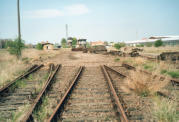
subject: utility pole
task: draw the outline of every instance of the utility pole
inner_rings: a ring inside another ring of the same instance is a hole
[[[66,39],[68,42],[68,25],[66,23]]]
[[[19,0],[17,0],[17,9],[18,21],[18,39],[21,40],[21,31],[20,26],[21,28],[20,23],[20,11]]]

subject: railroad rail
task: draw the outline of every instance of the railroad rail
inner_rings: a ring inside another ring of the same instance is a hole
[[[51,122],[56,121],[60,119],[61,120],[65,119],[67,121],[75,121],[76,118],[78,120],[76,121],[89,120],[104,120],[105,118],[98,115],[100,113],[106,115],[110,114],[110,116],[114,114],[110,112],[114,110],[114,113],[121,113],[116,115],[119,115],[116,117],[113,116],[111,119],[119,121],[119,119],[124,121],[127,122],[129,121],[125,111],[124,110],[122,105],[120,102],[116,92],[114,88],[109,75],[107,71],[106,70],[107,66],[101,66],[98,71],[100,71],[101,75],[96,72],[92,72],[101,76],[97,79],[102,81],[99,82],[101,83],[95,83],[97,85],[102,85],[101,87],[107,86],[105,87],[109,88],[107,93],[106,89],[98,88],[101,86],[96,86],[97,88],[90,88],[91,85],[95,85],[90,83],[92,82],[93,83],[95,79],[90,76],[92,75],[87,72],[91,72],[90,68],[88,68],[80,67],[80,68],[77,74],[74,79],[69,86],[64,95],[54,110],[53,114],[49,117],[48,122]],[[108,102],[109,100],[113,101],[114,99],[115,103],[110,104],[116,108],[116,104],[117,106],[117,111],[113,109],[111,110],[107,110],[110,109],[107,106],[109,103],[104,103],[103,102],[107,100]],[[110,93],[111,97],[107,99],[106,99],[101,96],[102,98],[91,96],[92,93],[106,95]],[[73,118],[73,114],[70,114],[71,112],[80,116],[80,120],[78,117]],[[113,72],[117,73],[121,77],[126,77],[117,71],[113,70]],[[99,102],[98,101],[95,105],[95,102],[91,103],[91,102],[88,104],[89,100],[90,101],[94,101],[98,100],[102,101],[102,103]],[[78,95],[79,94],[86,96],[87,97],[73,97]],[[98,112],[92,117],[90,117],[90,113],[92,114],[96,112]],[[71,101],[72,106],[68,106],[68,102],[71,100]],[[87,83],[86,80],[84,79],[91,77]],[[80,103],[76,104],[75,100],[79,101],[80,99]],[[95,106],[99,106],[97,108],[93,108],[93,103]],[[92,108],[86,106],[90,105],[89,104],[92,104]],[[81,101],[87,101],[86,105]],[[108,109],[101,109],[106,105],[105,108],[108,108]],[[85,114],[86,118],[85,116],[84,119],[82,114]],[[103,80],[108,82],[101,84],[104,81]],[[84,106],[84,109],[80,110],[81,106],[83,108]],[[101,103],[103,107],[99,107]],[[85,111],[86,113],[87,114],[84,113],[80,111]],[[87,91],[89,88],[91,92]],[[72,107],[76,105],[75,109]],[[88,115],[89,114],[88,118],[86,115]],[[92,91],[95,90],[96,92]],[[89,84],[88,85],[88,86],[85,85]],[[83,91],[85,92],[80,92]],[[72,102],[74,101],[75,103]]]
[[[122,118],[124,118],[122,120],[126,122],[128,122],[129,121],[125,111],[120,101],[119,100],[119,99],[116,92],[112,83],[111,78],[109,74],[106,70],[105,67],[117,73],[118,73],[117,71],[113,70],[113,69],[106,66],[101,66],[102,69],[105,77],[106,77],[109,87],[113,97],[114,97],[115,103],[117,106],[117,108],[118,112],[122,114]],[[123,75],[120,73],[118,74],[122,75],[124,77],[126,75]]]
[[[0,90],[0,94],[8,90],[9,88],[10,87],[16,83],[17,81],[22,79],[26,77],[32,73],[36,71],[45,65],[42,64],[40,65],[34,65],[21,75],[15,79],[11,82],[6,85],[2,88]]]
[[[62,110],[63,106],[64,105],[66,100],[68,99],[69,95],[72,91],[80,76],[81,75],[84,68],[84,67],[81,66],[79,69],[78,73],[77,74],[72,82],[69,87],[60,101],[56,107],[53,113],[48,120],[48,122],[50,122],[57,121],[57,117],[58,115],[56,114],[60,114],[61,110]]]
[[[52,71],[53,69],[53,65],[51,65],[50,69],[50,73],[46,82],[43,88],[37,97],[34,101],[32,105],[31,106],[29,111],[23,119],[22,122],[29,122],[34,120],[32,116],[33,113],[36,109],[37,111],[38,106],[42,103],[42,98],[49,89],[52,83],[52,81],[58,71],[61,66],[61,65],[58,64],[56,67],[54,72]]]
[[[36,85],[39,85],[41,81],[38,80],[37,82],[34,81],[33,76],[39,76],[43,75],[48,72],[46,71],[48,70],[41,70],[35,74],[32,75],[32,77],[25,78],[27,77],[27,76],[41,68],[44,65],[34,65],[34,66],[30,68],[22,75],[17,78],[12,82],[7,85],[1,90],[0,109],[0,121],[7,121],[15,116],[16,112],[18,113],[20,107],[24,108],[24,105],[28,105],[32,103],[30,102],[35,98],[38,91],[36,91]],[[44,77],[45,79],[45,76]]]

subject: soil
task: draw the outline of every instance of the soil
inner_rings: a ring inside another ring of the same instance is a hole
[[[92,66],[96,66],[105,65],[118,66],[121,64],[118,62],[114,62],[115,58],[114,56],[111,56],[98,54],[84,53],[80,51],[74,52],[76,51],[65,50],[61,49],[63,50],[59,50],[60,53],[54,57],[52,58],[46,59],[48,60],[42,61],[45,63],[49,62],[53,62],[55,64],[62,64],[64,66],[87,66],[85,67]]]

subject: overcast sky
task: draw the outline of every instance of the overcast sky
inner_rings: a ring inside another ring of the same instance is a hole
[[[53,43],[60,42],[61,38],[65,37],[65,24],[69,24],[69,36],[80,38],[85,38],[89,41],[95,41],[99,40],[106,41],[130,41],[147,37],[151,36],[174,35],[179,35],[179,0],[20,0],[21,22],[22,38],[28,43],[35,43],[43,41],[48,41]],[[17,11],[16,4],[17,0],[0,0],[0,38],[17,38]]]

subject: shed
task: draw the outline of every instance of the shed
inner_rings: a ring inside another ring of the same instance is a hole
[[[44,50],[53,50],[54,49],[54,45],[52,43],[46,42],[47,43],[42,43],[43,49]]]

